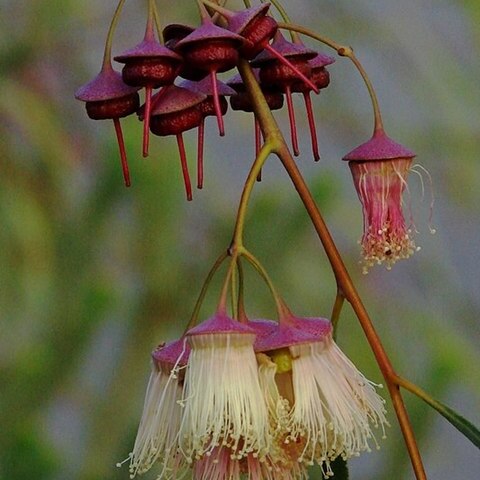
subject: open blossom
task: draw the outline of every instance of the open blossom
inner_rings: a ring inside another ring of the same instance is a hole
[[[146,472],[157,462],[161,465],[161,473],[158,478],[173,479],[182,478],[185,474],[186,463],[179,453],[177,448],[178,436],[182,415],[182,409],[179,403],[182,397],[183,381],[184,374],[182,370],[188,362],[190,347],[184,338],[159,347],[153,353],[152,370],[146,392],[143,411],[136,439],[130,457],[130,464],[129,468],[131,478]]]
[[[330,463],[340,456],[345,459],[358,455],[363,451],[368,451],[372,440],[376,444],[373,428],[380,427],[383,435],[386,423],[384,401],[375,391],[374,384],[364,377],[333,341],[331,325],[327,320],[310,318],[304,319],[291,316],[285,325],[281,323],[276,331],[256,344],[258,349],[272,355],[279,351],[287,350],[291,363],[291,370],[287,379],[272,376],[272,372],[264,368],[263,375],[264,390],[267,400],[277,417],[276,422],[281,430],[277,436],[283,439],[282,454],[306,465],[319,464],[325,476],[332,475]],[[282,397],[287,397],[290,404],[290,409],[286,418],[282,410]]]
[[[319,464],[325,477],[333,475],[331,462],[338,457],[347,459],[369,449],[371,444],[377,444],[374,433],[376,426],[384,435],[385,419],[384,401],[375,393],[375,386],[360,373],[333,341],[331,322],[320,318],[298,318],[289,313],[278,323],[266,319],[241,323],[220,313],[188,331],[185,337],[158,348],[153,354],[153,370],[147,390],[142,418],[133,450],[129,457],[131,477],[144,473],[156,463],[159,467],[158,480],[172,480],[187,477],[198,480],[308,480],[308,465]]]
[[[372,138],[346,155],[343,160],[348,160],[356,190],[363,207],[364,231],[361,242],[364,261],[364,274],[372,265],[384,263],[389,269],[397,260],[407,258],[413,254],[417,249],[411,235],[411,225],[406,224],[402,209],[402,195],[407,185],[406,181],[415,154],[401,145],[392,140],[382,131],[376,131]]]
[[[219,447],[229,448],[232,457],[239,460],[251,454],[256,457],[263,458],[268,450],[270,440],[269,435],[267,408],[263,400],[258,377],[256,360],[253,348],[256,333],[250,328],[220,313],[187,332],[187,336],[191,346],[191,351],[184,386],[184,409],[180,432],[180,447],[188,462],[210,455]]]

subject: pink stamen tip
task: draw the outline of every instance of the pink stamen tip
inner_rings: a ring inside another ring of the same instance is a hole
[[[219,135],[223,137],[225,135],[223,118],[221,110],[220,102],[219,98],[217,80],[215,71],[212,71],[210,74],[212,85],[213,93],[214,107],[218,125]]]
[[[306,108],[309,127],[310,131],[313,157],[315,161],[319,161],[320,157],[317,137],[316,130],[315,120],[312,105],[310,94],[309,92],[306,92],[303,94]]]
[[[287,104],[289,119],[291,134],[292,148],[295,156],[299,156],[298,137],[297,139],[296,122],[295,115],[292,98],[291,90],[288,85],[285,90],[286,100],[287,98]]]
[[[183,176],[186,193],[187,200],[190,201],[192,200],[192,190],[186,155],[185,147],[182,134],[180,133],[176,135],[179,151]]]
[[[266,44],[265,49],[270,52],[284,64],[293,70],[299,78],[313,90],[317,95],[319,92],[319,88],[309,79],[295,66],[285,57],[273,48],[270,44]]]
[[[128,165],[125,146],[120,121],[118,118],[114,118],[113,120],[117,138],[117,140],[120,152],[121,161],[124,180],[126,188],[131,186],[131,185]]]
[[[152,87],[148,85],[145,89],[145,106],[143,132],[143,157],[148,157],[149,153],[149,131],[150,123],[151,107],[152,103],[151,101]]]
[[[203,168],[203,162],[204,140],[204,128],[205,122],[203,118],[198,127],[197,163],[197,188],[202,190],[203,186],[203,179],[204,175]]]

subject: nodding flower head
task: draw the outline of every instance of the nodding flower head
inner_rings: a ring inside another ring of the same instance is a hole
[[[161,478],[180,478],[180,472],[185,470],[186,463],[178,451],[178,433],[181,421],[182,409],[180,405],[184,378],[184,370],[187,364],[190,351],[190,347],[185,338],[180,339],[160,346],[152,353],[152,370],[145,398],[143,412],[133,450],[130,454],[130,474],[131,478],[146,472],[157,462],[162,466]]]
[[[210,456],[219,447],[228,449],[232,458],[240,460],[250,455],[260,458],[264,457],[269,445],[268,415],[259,383],[256,358],[253,348],[255,333],[253,329],[220,313],[192,329],[187,334],[191,349],[188,367],[186,371],[183,398],[184,409],[179,438],[182,451],[189,462],[200,459],[205,455]]]
[[[385,264],[388,269],[400,259],[408,258],[418,249],[411,237],[413,226],[406,224],[402,209],[402,195],[407,185],[407,178],[415,153],[391,140],[382,130],[375,132],[372,138],[349,153],[343,159],[349,161],[355,187],[363,208],[364,226],[364,232],[361,240],[362,252],[364,259],[364,273],[375,264]]]
[[[260,368],[262,388],[267,393],[266,400],[271,407],[270,412],[277,416],[275,422],[278,426],[276,444],[284,459],[288,458],[304,465],[320,464],[325,477],[332,475],[331,462],[339,456],[345,459],[359,455],[361,451],[370,450],[369,443],[373,440],[377,444],[371,427],[380,427],[383,435],[386,423],[384,402],[375,391],[374,384],[364,377],[333,341],[331,324],[328,320],[317,318],[299,318],[292,315],[273,333],[257,344],[257,349],[264,351],[274,362],[265,362]],[[285,416],[285,405],[289,410]]]

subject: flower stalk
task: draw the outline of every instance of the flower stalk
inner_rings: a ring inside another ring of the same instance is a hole
[[[349,58],[352,62],[360,74],[364,82],[370,97],[372,104],[374,116],[374,133],[376,132],[383,131],[383,122],[378,100],[377,96],[372,83],[361,63],[355,55],[351,47],[342,45],[328,38],[302,26],[290,23],[279,23],[279,27],[308,36],[328,46],[336,51],[338,55]]]

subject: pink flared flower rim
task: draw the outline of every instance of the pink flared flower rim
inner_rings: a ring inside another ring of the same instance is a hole
[[[152,352],[152,358],[158,363],[165,363],[175,365],[183,352],[182,358],[179,362],[179,366],[183,366],[187,364],[191,348],[190,346],[184,337],[183,338],[169,342],[163,346],[159,347]]]
[[[343,157],[343,160],[350,161],[377,161],[401,158],[412,158],[417,155],[412,151],[388,137],[383,131],[377,131],[370,140],[362,144]]]
[[[310,332],[302,330],[294,326],[286,324],[279,324],[278,327],[262,337],[257,337],[254,348],[258,352],[265,352],[288,347],[294,345],[318,342],[318,337]]]
[[[256,337],[254,344],[254,350],[258,351],[257,345],[261,344],[265,338],[272,334],[279,326],[278,322],[272,320],[264,319],[256,319],[248,322],[248,325],[255,331]]]
[[[213,88],[211,76],[207,76],[207,77],[199,81],[185,80],[180,83],[180,87],[185,88],[191,91],[209,96],[213,96],[214,93]],[[233,88],[229,86],[225,83],[217,79],[216,81],[218,94],[222,96],[229,96],[234,95],[237,93]]]
[[[254,329],[231,318],[224,314],[218,313],[217,314],[188,331],[187,336],[214,334],[226,334],[230,333],[245,334],[256,334]]]
[[[127,85],[123,82],[121,74],[112,68],[105,68],[92,80],[78,89],[75,94],[76,99],[86,102],[93,102],[111,100],[124,97],[136,93],[140,87],[132,87]]]
[[[284,57],[291,59],[292,58],[300,58],[308,60],[312,60],[317,56],[317,52],[309,48],[302,44],[293,43],[286,40],[284,36],[278,31],[275,36],[271,46],[274,49]],[[251,62],[251,66],[256,67],[261,67],[267,63],[278,61],[277,57],[267,50],[262,50]]]
[[[330,320],[324,318],[318,317],[301,317],[291,316],[290,319],[291,324],[297,328],[314,336],[317,340],[321,340],[332,333],[333,327]]]
[[[199,104],[207,98],[206,95],[173,85],[169,85],[157,94],[152,97],[152,102],[155,106],[152,111],[152,115],[160,115],[182,111]],[[157,101],[155,101],[156,95],[160,94],[161,98]]]
[[[249,8],[242,11],[236,12],[228,20],[228,29],[236,33],[241,35],[243,31],[251,21],[260,16],[266,16],[267,12],[270,8],[270,4],[266,3],[261,4],[261,5]]]
[[[175,51],[180,51],[193,45],[202,43],[206,41],[219,40],[233,42],[239,46],[244,43],[244,38],[231,31],[215,25],[210,21],[205,21],[202,25],[195,29],[188,35],[180,40],[175,46]]]
[[[318,69],[332,64],[336,61],[334,57],[328,55],[321,52],[318,52],[316,56],[313,59],[309,60],[309,63],[313,70],[314,69]]]
[[[157,41],[156,40],[144,39],[141,43],[132,48],[125,51],[119,55],[115,56],[114,60],[121,63],[126,63],[130,60],[133,60],[137,58],[165,58],[178,63],[182,62],[182,57],[168,48],[164,46]]]

